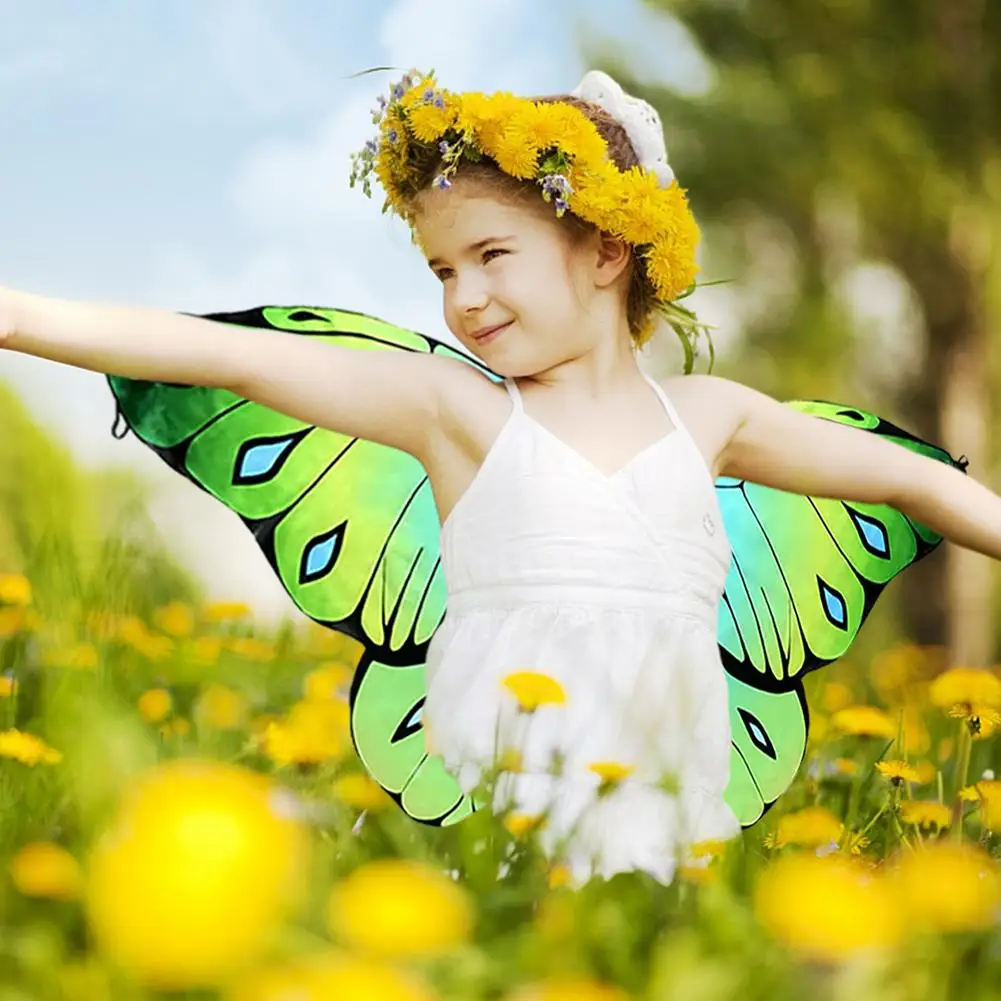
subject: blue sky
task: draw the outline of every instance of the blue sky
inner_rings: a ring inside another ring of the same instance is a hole
[[[368,110],[391,76],[345,77],[374,65],[433,67],[449,88],[548,93],[572,89],[587,68],[584,54],[592,46],[627,55],[639,73],[686,89],[706,85],[705,71],[681,35],[635,0],[491,0],[443,5],[421,0],[380,0],[366,4],[336,0],[46,0],[45,4],[0,0],[0,235],[0,283],[43,294],[194,311],[238,309],[264,302],[328,304],[360,309],[443,337],[438,287],[403,229],[347,184],[350,154],[372,131]],[[87,464],[126,463],[157,482],[155,517],[182,557],[202,575],[213,595],[247,599],[264,614],[284,613],[290,606],[237,520],[163,466],[132,439],[116,443],[108,433],[114,410],[101,377],[9,353],[0,355],[0,379],[16,386],[37,418]]]

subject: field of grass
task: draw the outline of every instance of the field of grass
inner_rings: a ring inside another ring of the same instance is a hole
[[[534,823],[480,813],[447,831],[424,828],[408,820],[360,771],[348,736],[346,694],[357,649],[319,627],[261,632],[240,606],[169,603],[139,615],[105,611],[94,600],[70,602],[54,613],[26,574],[0,573],[0,1001],[130,1001],[164,995],[246,1001],[421,999],[765,1001],[802,999],[976,999],[996,996],[1001,973],[997,920],[1001,889],[993,829],[1001,824],[1001,785],[990,772],[1001,715],[1001,679],[993,672],[942,668],[936,651],[897,645],[867,662],[840,664],[812,686],[813,738],[800,778],[779,805],[737,843],[696,846],[670,888],[634,874],[571,889],[558,860],[546,860],[534,845]]]

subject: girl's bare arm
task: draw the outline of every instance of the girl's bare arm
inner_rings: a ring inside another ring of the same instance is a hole
[[[443,387],[449,380],[460,378],[461,363],[407,351],[363,351],[263,329],[245,328],[159,310],[58,300],[0,289],[0,347],[94,371],[139,379],[223,388],[306,422],[402,449],[421,458],[438,427]]]
[[[706,380],[706,391],[715,408],[724,408],[733,430],[721,455],[720,474],[800,494],[890,505],[959,545],[1001,560],[1001,497],[953,466],[921,455],[871,433],[805,414],[738,383],[706,376],[687,376]]]

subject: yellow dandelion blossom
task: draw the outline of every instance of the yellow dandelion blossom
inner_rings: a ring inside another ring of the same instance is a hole
[[[922,828],[935,829],[942,829],[950,826],[952,818],[950,809],[945,805],[936,801],[906,800],[899,803],[899,816],[902,821]]]
[[[24,607],[30,604],[32,600],[32,587],[28,578],[21,574],[5,573],[0,575],[0,604]]]
[[[852,704],[853,700],[853,693],[849,686],[840,682],[828,682],[824,685],[821,695],[821,704],[824,710],[829,713],[835,712]]]
[[[567,700],[565,689],[555,678],[539,672],[529,671],[520,671],[508,674],[503,680],[502,684],[516,699],[521,710],[525,712],[532,712],[544,705],[564,705]]]
[[[684,863],[678,866],[678,875],[681,880],[692,885],[701,886],[715,885],[719,880],[720,870],[719,866],[702,863]]]
[[[328,662],[322,664],[308,673],[303,680],[303,690],[304,698],[308,701],[326,701],[347,697],[353,675],[353,668],[345,664],[336,662]]]
[[[689,851],[693,858],[715,857],[723,854],[732,842],[720,839],[707,839],[691,844]]]
[[[246,698],[239,692],[222,684],[212,683],[199,696],[194,709],[194,716],[200,727],[211,730],[226,731],[240,729],[245,723],[249,708]]]
[[[176,717],[162,724],[159,729],[160,734],[166,739],[182,738],[190,734],[191,730],[191,724],[189,720],[183,717]]]
[[[379,956],[397,958],[426,957],[446,954],[466,943],[472,934],[474,919],[473,905],[465,890],[442,872],[432,867],[403,859],[387,859],[362,865],[333,888],[327,910],[330,929],[337,938],[357,950]]]
[[[805,957],[826,962],[842,962],[861,952],[892,947],[901,939],[903,928],[892,894],[884,882],[868,873],[857,863],[838,856],[787,855],[770,864],[761,875],[755,887],[754,904],[758,918],[771,935]]]
[[[900,712],[898,745],[901,755],[919,755],[927,753],[931,745],[931,739],[921,706],[917,704],[906,704]]]
[[[191,659],[200,665],[209,666],[217,663],[222,651],[222,643],[220,637],[210,636],[204,636],[194,639],[189,648]]]
[[[0,698],[9,698],[14,696],[17,692],[18,688],[17,681],[13,674],[8,673],[0,676]]]
[[[0,757],[12,758],[32,767],[40,763],[45,764],[56,764],[62,760],[62,754],[50,746],[41,738],[14,728],[0,732]]]
[[[202,607],[200,614],[204,622],[214,624],[242,620],[250,617],[251,611],[247,604],[240,602],[220,602],[208,603]]]
[[[898,728],[896,722],[884,711],[872,706],[856,705],[840,710],[832,715],[831,722],[835,729],[846,735],[879,737],[888,739],[896,736]]]
[[[950,717],[961,719],[965,721],[969,733],[975,739],[985,739],[993,734],[1001,724],[1001,713],[992,707],[984,704],[966,703],[954,704],[947,712]]]
[[[819,806],[810,806],[798,811],[787,814],[780,819],[775,835],[776,846],[797,845],[816,847],[838,841],[843,831],[843,822],[827,809]]]
[[[154,615],[154,620],[157,626],[165,633],[176,638],[183,638],[191,635],[194,629],[195,621],[194,611],[190,606],[180,602],[172,602],[155,610]]]
[[[1001,710],[1001,680],[993,673],[985,669],[964,667],[955,667],[944,672],[932,681],[929,690],[929,698],[933,705],[948,710],[957,705],[979,705]]]
[[[844,758],[837,758],[833,763],[835,772],[839,775],[847,777],[853,777],[858,773],[859,767],[857,762],[852,759]]]
[[[148,722],[153,723],[161,722],[169,715],[173,708],[173,699],[170,692],[163,688],[156,688],[145,691],[139,698],[137,703],[140,713]]]
[[[901,910],[911,924],[923,930],[937,932],[953,932],[972,931],[994,927],[1001,900],[1001,873],[996,862],[983,850],[970,844],[936,840],[902,855],[891,870]]]
[[[563,102],[555,102],[551,105],[550,118],[561,135],[560,146],[573,154],[575,164],[583,168],[597,167],[604,163],[609,163],[607,143],[591,120],[578,109]]]
[[[522,105],[524,100],[506,91],[488,95],[478,94],[462,95],[458,121],[460,126],[471,130],[478,145],[488,155],[495,158],[496,145],[503,135],[506,124]]]
[[[434,142],[441,138],[454,123],[455,119],[455,109],[449,106],[439,107],[431,103],[415,107],[410,110],[407,124],[412,135],[419,141],[423,143],[429,143]]]
[[[882,776],[893,784],[898,786],[905,783],[921,784],[921,774],[914,767],[903,761],[897,760],[884,760],[876,763],[876,768]]]
[[[501,169],[515,178],[524,179],[533,178],[537,172],[538,162],[538,151],[531,143],[516,135],[510,135],[506,129],[492,145],[492,155]]]
[[[350,719],[347,704],[339,702],[301,702],[294,705],[285,719],[270,723],[264,733],[263,744],[264,753],[280,766],[292,764],[317,764],[340,758],[350,747]]]
[[[1001,781],[993,780],[982,780],[974,785],[963,788],[959,794],[960,798],[965,801],[977,802],[981,826],[990,831],[1001,829]]]
[[[79,897],[82,887],[82,872],[79,863],[67,850],[51,842],[35,842],[26,845],[17,852],[10,864],[10,875],[17,890],[24,896],[62,900],[73,900]]]
[[[549,889],[554,890],[569,886],[572,880],[572,873],[570,869],[567,865],[560,863],[555,863],[549,867],[547,874],[547,885]]]
[[[539,153],[559,145],[562,137],[562,117],[552,104],[528,104],[509,120],[505,128],[505,135],[508,139],[522,142]]]
[[[43,657],[43,662],[48,666],[74,670],[92,670],[97,668],[99,659],[97,650],[92,644],[83,642],[47,651]]]
[[[385,791],[372,779],[360,773],[350,773],[339,777],[333,783],[332,790],[334,797],[343,803],[356,809],[374,813],[383,810],[392,805],[392,801]]]
[[[599,777],[604,784],[617,785],[631,776],[635,770],[635,765],[611,761],[600,761],[589,763],[588,769]]]
[[[0,606],[0,640],[9,639],[26,628],[27,620],[24,608],[17,606]]]
[[[514,837],[521,838],[539,829],[544,823],[544,816],[536,814],[512,813],[506,816],[504,820],[504,826]]]
[[[522,753],[518,750],[514,748],[506,748],[498,757],[497,765],[500,770],[515,773],[521,773],[524,768],[524,759]]]

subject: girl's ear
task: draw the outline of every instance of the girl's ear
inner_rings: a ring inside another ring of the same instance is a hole
[[[595,280],[599,287],[606,287],[614,283],[628,267],[631,261],[631,245],[604,233],[598,233],[597,254],[595,260]]]

